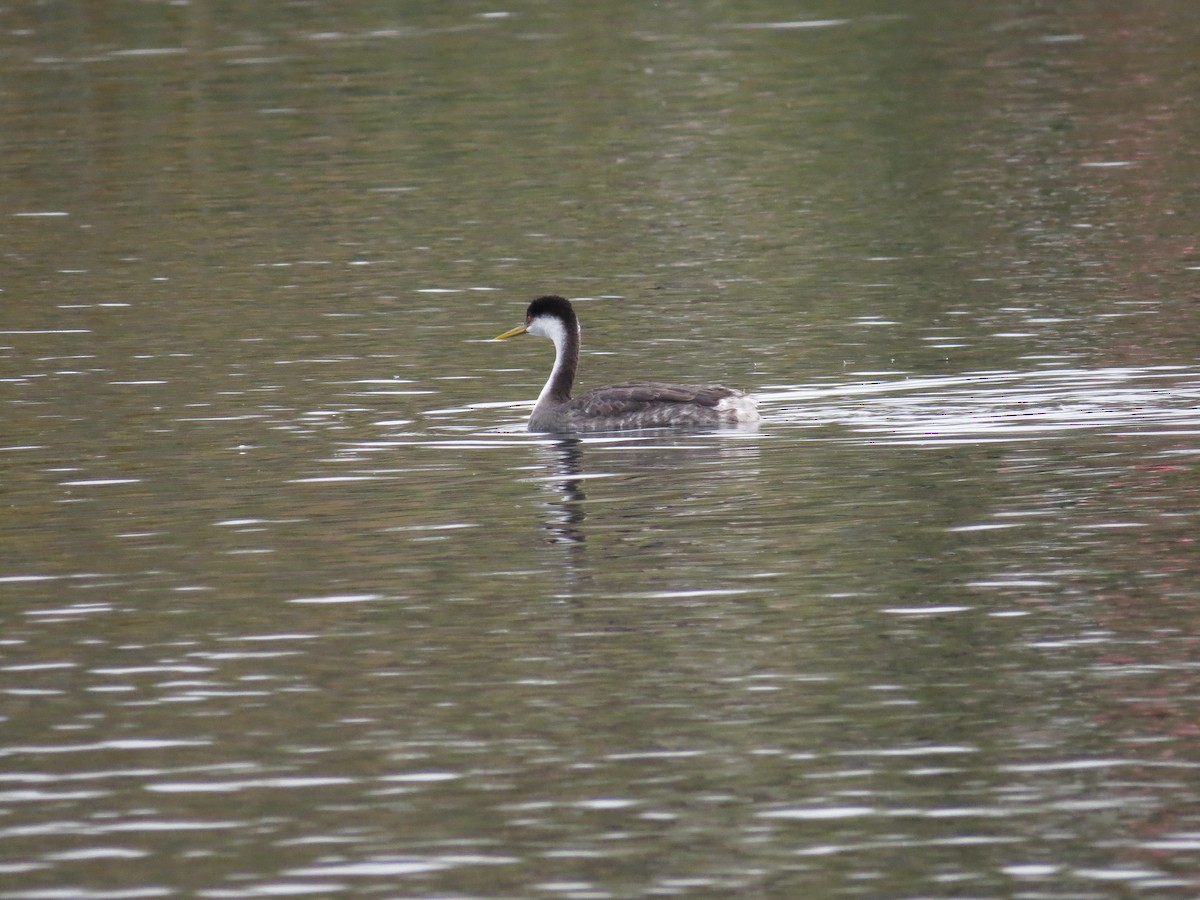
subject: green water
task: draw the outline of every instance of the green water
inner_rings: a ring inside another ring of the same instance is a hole
[[[782,3],[283,4],[255,7],[194,2],[16,5],[0,14],[0,898],[265,897],[1194,897],[1200,745],[1195,732],[1200,402],[1197,22],[1190,5],[847,3],[804,8]],[[546,291],[575,297],[584,326],[583,386],[641,377],[733,384],[758,394],[765,420],[757,431],[551,440],[521,430],[552,360],[546,341],[490,342]]]

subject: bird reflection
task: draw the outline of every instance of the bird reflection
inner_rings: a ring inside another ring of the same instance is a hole
[[[544,448],[552,457],[550,464],[558,476],[547,482],[547,488],[556,494],[554,499],[547,501],[548,515],[542,524],[548,536],[546,543],[583,544],[586,539],[581,527],[586,517],[584,502],[587,498],[581,486],[583,443],[578,437],[568,437],[556,441]]]
[[[702,540],[722,541],[719,525],[705,537],[692,516],[685,531],[678,511],[682,503],[705,503],[713,512],[713,523],[726,521],[748,487],[757,483],[760,446],[757,441],[731,441],[725,438],[682,436],[669,433],[627,434],[618,440],[571,436],[536,443],[541,475],[536,480],[542,496],[537,508],[540,542],[553,549],[555,564],[561,567],[561,598],[571,598],[587,588],[596,572],[628,572],[630,566],[652,569]],[[584,491],[585,482],[603,478],[600,505]],[[613,569],[612,559],[622,561]]]

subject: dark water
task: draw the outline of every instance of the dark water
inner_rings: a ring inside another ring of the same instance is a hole
[[[285,897],[1192,897],[1200,893],[1200,480],[1199,22],[1190,4],[830,4],[798,10],[787,3],[234,5],[194,3],[25,4],[0,13],[0,898]],[[643,376],[738,384],[762,398],[758,431],[549,439],[520,428],[551,362],[545,341],[489,342],[547,290],[581,298],[586,384]]]

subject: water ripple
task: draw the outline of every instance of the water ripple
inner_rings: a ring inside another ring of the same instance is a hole
[[[1172,434],[1200,433],[1200,373],[1179,365],[1141,368],[1064,369],[1029,372],[988,372],[955,376],[931,376],[794,388],[769,388],[758,393],[770,424],[824,425],[842,424],[873,443],[939,446],[997,441],[1028,441],[1058,437],[1078,429],[1146,433],[1158,430]]]

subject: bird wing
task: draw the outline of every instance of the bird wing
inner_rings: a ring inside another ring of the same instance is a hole
[[[643,411],[652,404],[689,404],[714,409],[722,398],[732,396],[738,392],[719,385],[686,386],[651,382],[628,382],[600,388],[587,393],[571,401],[571,405],[580,413],[589,417],[612,417],[628,415]]]

